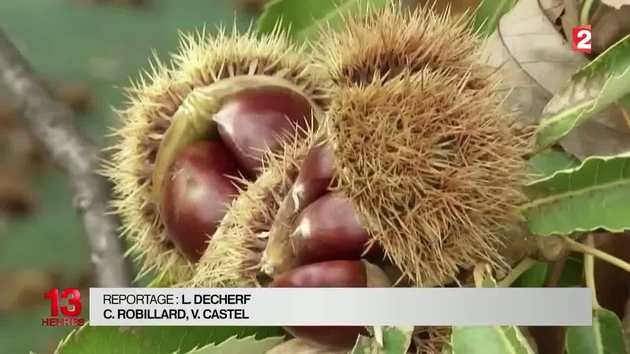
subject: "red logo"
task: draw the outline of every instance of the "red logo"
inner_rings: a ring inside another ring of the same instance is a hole
[[[79,317],[82,310],[81,298],[79,289],[75,288],[69,288],[63,289],[60,294],[59,288],[54,288],[44,294],[44,298],[49,299],[50,301],[50,317],[42,318],[42,326],[52,327],[69,326],[80,326],[84,324],[85,320]],[[59,311],[63,316],[60,317]]]
[[[581,26],[577,26],[572,29],[572,46],[573,50],[583,53],[587,54],[591,54],[591,41],[592,33],[590,25],[583,25]]]

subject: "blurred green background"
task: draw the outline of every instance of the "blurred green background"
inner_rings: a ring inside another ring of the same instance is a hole
[[[199,29],[206,25],[209,31],[216,31],[217,25],[224,24],[231,27],[235,20],[239,27],[246,28],[251,20],[251,13],[228,0],[154,0],[140,6],[131,5],[123,1],[55,0],[2,0],[0,4],[0,26],[15,43],[40,75],[55,84],[69,83],[81,87],[82,94],[90,96],[91,102],[88,110],[76,116],[78,123],[86,134],[102,148],[108,144],[107,131],[117,123],[111,107],[120,107],[125,100],[120,88],[128,85],[130,78],[135,78],[140,70],[148,67],[147,59],[154,49],[161,59],[177,48],[178,32]],[[34,197],[34,210],[17,218],[5,213],[0,214],[0,277],[3,281],[0,296],[0,353],[51,353],[59,339],[71,329],[42,327],[40,319],[49,315],[49,307],[42,294],[50,287],[88,287],[90,283],[90,271],[87,244],[72,205],[71,192],[62,174],[49,164],[37,169],[28,185]],[[11,106],[10,98],[0,91],[0,104]],[[10,165],[4,164],[0,169],[0,175],[10,174]],[[6,139],[8,130],[2,130],[1,139]],[[13,301],[20,290],[20,301]]]

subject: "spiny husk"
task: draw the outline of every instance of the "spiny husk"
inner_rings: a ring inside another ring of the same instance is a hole
[[[114,132],[119,139],[113,149],[113,156],[105,167],[105,173],[114,183],[115,198],[113,204],[114,211],[121,216],[123,227],[123,234],[130,240],[131,246],[130,252],[142,260],[140,276],[152,270],[159,270],[165,277],[165,283],[191,278],[194,266],[170,244],[158,215],[157,209],[151,198],[152,189],[151,180],[158,148],[171,122],[171,118],[188,94],[196,88],[210,85],[224,78],[242,75],[268,75],[284,79],[301,89],[304,95],[318,104],[324,104],[326,94],[322,88],[325,81],[321,71],[306,60],[301,48],[297,48],[292,45],[286,35],[277,31],[270,35],[258,36],[251,32],[240,34],[235,28],[231,33],[223,30],[213,37],[203,32],[192,35],[183,35],[179,53],[172,55],[172,61],[168,66],[155,59],[152,64],[152,71],[144,75],[128,90],[129,100],[126,108],[119,113],[123,125]]]
[[[501,109],[501,97],[497,94],[498,74],[479,64],[479,45],[465,16],[453,18],[448,13],[436,14],[428,7],[420,7],[412,11],[403,10],[398,3],[368,15],[347,18],[344,31],[324,31],[322,43],[316,48],[316,55],[335,83],[334,101],[329,112],[328,137],[335,153],[339,176],[337,188],[350,197],[373,237],[373,243],[379,243],[398,268],[418,287],[457,281],[457,273],[479,261],[491,263],[497,270],[505,270],[507,265],[499,250],[504,246],[505,234],[520,220],[516,208],[524,198],[518,188],[526,179],[524,154],[530,149],[527,133],[517,128]]]
[[[419,326],[414,329],[413,338],[416,347],[415,354],[439,354],[444,353],[444,349],[448,347],[450,343],[451,327],[437,326]]]
[[[243,181],[245,187],[231,205],[217,230],[209,242],[208,247],[197,265],[197,272],[191,281],[180,285],[195,287],[248,287],[260,285],[257,278],[260,273],[260,257],[266,245],[266,236],[284,198],[294,183],[301,162],[315,142],[315,135],[312,127],[305,131],[297,130],[295,135],[286,139],[278,152],[266,154],[265,166],[261,174],[255,182]]]
[[[448,67],[454,75],[469,75],[468,85],[474,87],[486,84],[488,70],[475,64],[479,58],[478,50],[480,43],[472,34],[469,18],[463,15],[457,16],[450,16],[449,12],[436,13],[428,6],[419,6],[414,10],[404,10],[399,3],[395,3],[366,16],[356,16],[346,18],[344,29],[340,31],[328,30],[323,32],[322,39],[315,49],[315,55],[330,73],[332,79],[337,85],[369,84],[375,75],[381,77],[394,77],[403,71],[416,72],[427,69],[441,70]]]
[[[336,189],[349,196],[374,242],[381,245],[390,259],[416,286],[457,280],[458,272],[480,261],[487,262],[497,269],[508,267],[498,249],[504,242],[504,233],[520,220],[517,208],[524,198],[519,188],[526,179],[526,163],[523,157],[529,147],[528,140],[501,109],[495,83],[472,90],[467,88],[471,79],[469,74],[459,77],[447,69],[438,71],[428,67],[413,72],[404,72],[393,78],[376,77],[366,86],[337,87],[328,114],[328,137],[335,153],[338,175]]]

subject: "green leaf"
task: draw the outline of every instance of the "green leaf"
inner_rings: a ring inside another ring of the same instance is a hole
[[[250,354],[264,354],[269,350],[283,342],[284,337],[271,337],[263,339],[257,339],[253,336],[249,336],[244,338],[238,338],[237,336],[233,336],[223,342],[216,344],[208,344],[207,346],[187,352],[187,354],[239,354],[243,353]]]
[[[505,14],[516,4],[517,0],[483,0],[479,5],[473,14],[473,27],[480,37],[488,37],[496,30],[500,19]]]
[[[539,125],[536,138],[536,145],[541,149],[550,146],[568,133],[574,128],[590,118],[610,104],[630,94],[630,35],[619,41],[575,74],[567,86],[555,95],[548,103],[543,112],[543,116]]]
[[[602,308],[593,310],[593,325],[580,327],[568,327],[566,333],[566,350],[567,354],[627,354],[628,352],[624,342],[621,322],[614,312]]]
[[[580,161],[563,151],[555,149],[548,149],[535,155],[528,160],[529,167],[532,173],[539,176],[544,177],[548,176],[558,171],[576,167],[580,164]]]
[[[388,326],[382,327],[383,345],[383,353],[388,354],[406,353],[411,344],[411,338],[413,333],[414,327]]]
[[[536,262],[536,264],[534,265],[519,277],[512,285],[512,287],[540,287],[544,286],[547,277],[548,271],[548,264],[543,262]]]
[[[630,155],[622,155],[613,157],[591,157],[584,160],[582,164],[575,168],[558,172],[546,178],[533,182],[525,187],[525,192],[531,200],[521,208],[533,234],[543,236],[555,234],[566,234],[576,231],[591,231],[597,229],[603,229],[613,232],[618,232],[630,228],[630,160]]]
[[[584,257],[580,254],[571,254],[567,259],[562,272],[559,279],[558,283],[558,287],[584,287],[584,266],[583,261]]]
[[[185,352],[206,344],[223,341],[233,336],[244,337],[254,335],[260,338],[283,335],[282,329],[275,327],[211,327],[193,326],[189,327],[177,326],[119,327],[112,327],[92,326],[85,325],[72,333],[59,344],[57,354],[96,354],[118,352],[124,352],[128,354],[142,354],[146,353],[157,354],[170,354],[178,350]]]
[[[526,339],[517,327],[511,326],[467,326],[465,327],[453,327],[451,339],[452,354],[504,354],[508,353],[517,354],[535,354]]]
[[[411,340],[414,328],[413,326],[384,326],[382,327],[374,327],[374,337],[370,337],[360,336],[354,348],[352,349],[351,354],[406,354],[411,344]]]
[[[388,4],[390,0],[275,0],[267,4],[264,11],[259,18],[256,25],[257,29],[260,33],[271,33],[277,25],[281,27],[280,28],[287,32],[295,39],[300,41],[317,39],[321,27],[325,25],[329,25],[333,28],[339,28],[343,22],[343,15],[362,14],[366,14],[374,10],[382,8]]]

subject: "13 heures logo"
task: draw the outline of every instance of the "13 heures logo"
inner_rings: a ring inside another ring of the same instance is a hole
[[[42,326],[52,327],[69,326],[82,326],[86,321],[80,317],[82,309],[80,290],[76,288],[67,288],[60,291],[58,288],[54,288],[44,294],[44,298],[51,300],[50,301],[50,316],[48,317],[42,318]]]

